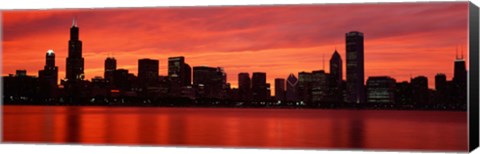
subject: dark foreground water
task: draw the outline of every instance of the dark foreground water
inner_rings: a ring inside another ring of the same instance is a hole
[[[467,147],[467,121],[466,112],[432,111],[383,111],[361,110],[325,110],[303,109],[239,109],[217,108],[159,108],[125,107],[86,107],[42,106],[8,106],[3,106],[3,138],[5,142],[69,143],[131,145],[156,145],[163,146],[168,145],[189,146],[228,147],[281,148],[292,148],[323,149],[327,148],[342,149],[377,149],[445,151],[465,151]]]

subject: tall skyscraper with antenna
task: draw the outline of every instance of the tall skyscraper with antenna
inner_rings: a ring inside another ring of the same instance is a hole
[[[465,60],[463,56],[463,52],[462,54],[461,52],[459,56],[458,49],[457,47],[456,59],[455,57],[454,66],[454,71],[453,82],[457,83],[455,84],[461,85],[465,84],[466,85],[467,76],[467,72],[466,67]]]
[[[70,39],[68,45],[68,56],[66,60],[66,76],[67,82],[74,81],[79,81],[84,79],[84,59],[82,56],[82,42],[79,38],[79,30],[76,19],[73,19],[72,26],[70,29]]]

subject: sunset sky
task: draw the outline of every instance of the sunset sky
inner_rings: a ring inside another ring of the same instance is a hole
[[[3,38],[2,42],[3,62],[3,75],[14,74],[16,69],[26,69],[29,75],[38,75],[38,70],[43,69],[46,50],[53,49],[56,54],[56,64],[59,68],[59,78],[65,78],[65,66],[68,50],[69,30],[72,25],[72,19],[77,18],[80,31],[80,38],[83,42],[83,56],[85,60],[85,70],[86,80],[96,76],[103,76],[105,58],[112,54],[117,60],[117,67],[126,69],[137,75],[137,60],[143,58],[160,59],[160,75],[167,75],[167,58],[174,56],[186,56],[186,62],[193,66],[217,66],[224,67],[232,87],[237,87],[237,76],[239,72],[267,72],[267,81],[274,87],[274,78],[286,78],[288,74],[323,69],[323,56],[325,61],[325,68],[328,73],[329,59],[336,48],[339,52],[345,65],[345,33],[355,30],[363,32],[365,36],[365,80],[370,76],[388,75],[399,81],[409,81],[410,77],[422,75],[429,77],[429,87],[434,88],[434,77],[436,73],[446,73],[448,81],[452,78],[456,47],[464,52],[464,57],[468,59],[467,50],[467,16],[468,2],[448,3],[355,4],[344,4],[277,6],[195,7],[108,9],[2,11]]]

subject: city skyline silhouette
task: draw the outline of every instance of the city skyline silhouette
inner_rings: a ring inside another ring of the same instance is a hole
[[[66,60],[66,77],[58,83],[58,68],[55,63],[56,53],[52,50],[48,50],[45,55],[45,65],[43,70],[38,71],[38,77],[27,75],[27,70],[17,70],[15,75],[11,74],[4,76],[6,93],[3,98],[7,103],[33,103],[49,105],[59,104],[80,105],[89,105],[81,102],[88,101],[95,104],[112,105],[140,105],[207,106],[218,107],[223,105],[232,106],[286,106],[293,107],[334,108],[343,107],[364,108],[455,109],[465,109],[467,82],[467,70],[463,54],[459,55],[457,48],[454,64],[454,77],[449,81],[444,73],[436,73],[435,78],[435,89],[428,88],[428,77],[422,75],[409,78],[411,82],[405,81],[397,82],[395,78],[388,76],[365,76],[365,48],[364,44],[365,34],[358,31],[352,31],[345,33],[346,56],[346,80],[343,80],[343,60],[336,48],[329,61],[329,73],[325,68],[325,61],[323,56],[323,70],[302,71],[298,73],[298,78],[291,72],[287,79],[275,78],[274,86],[267,81],[267,72],[253,72],[250,79],[250,72],[242,72],[238,74],[239,87],[232,87],[228,80],[224,67],[195,66],[191,67],[183,56],[173,57],[168,57],[168,76],[160,75],[159,70],[160,62],[156,59],[146,58],[138,59],[138,72],[136,76],[127,69],[117,68],[117,60],[113,57],[107,57],[104,62],[104,77],[97,76],[89,80],[85,78],[84,49],[77,20],[74,17],[70,30],[69,48]]]
[[[145,14],[145,19],[135,19],[125,16],[131,25],[114,18],[114,14],[121,14],[129,9],[111,10],[103,10],[92,14],[99,14],[92,20],[84,15],[93,13],[84,10],[36,11],[38,18],[27,12],[14,12],[25,17],[31,16],[32,20],[23,19],[25,23],[46,25],[46,32],[39,32],[40,28],[32,29],[33,26],[24,26],[19,17],[5,13],[5,22],[4,69],[3,75],[13,74],[17,69],[26,69],[29,75],[35,75],[43,66],[42,56],[47,49],[54,49],[56,55],[60,78],[65,78],[65,69],[66,47],[64,41],[68,39],[65,31],[71,23],[72,17],[78,17],[78,24],[81,28],[80,36],[84,42],[85,78],[89,80],[96,76],[103,76],[103,61],[108,56],[116,57],[118,68],[127,69],[136,75],[137,69],[136,59],[146,58],[159,59],[160,75],[167,75],[167,57],[184,56],[191,66],[219,66],[225,68],[231,87],[237,87],[237,74],[241,72],[267,72],[267,82],[273,84],[275,78],[286,78],[291,73],[316,70],[329,67],[328,57],[337,49],[342,57],[345,57],[344,33],[353,30],[365,32],[365,77],[388,75],[400,81],[408,81],[412,77],[423,75],[432,80],[437,73],[444,73],[450,80],[453,76],[453,66],[450,62],[455,58],[455,48],[466,49],[466,32],[461,27],[466,24],[466,19],[450,18],[449,17],[463,12],[463,6],[458,4],[441,4],[448,7],[429,7],[421,4],[385,5],[392,10],[377,18],[389,20],[387,14],[394,17],[395,12],[413,5],[422,10],[443,11],[441,15],[433,14],[424,14],[420,17],[405,18],[402,22],[393,22],[389,24],[368,26],[360,24],[349,26],[349,22],[329,17],[330,13],[316,12],[320,9],[330,9],[335,8],[329,5],[311,6],[286,6],[289,19],[299,19],[289,22],[276,18],[278,16],[253,7],[227,7],[223,9],[204,10],[200,8],[187,8],[176,10],[167,8],[140,10],[133,10],[135,15]],[[245,11],[258,11],[258,17],[233,16],[231,20],[210,25],[195,21],[199,14],[211,15],[212,21],[220,22],[224,19],[212,14],[225,11],[240,12]],[[427,30],[419,24],[397,31],[392,27],[405,22],[425,22],[418,19],[435,16],[435,21],[452,23],[448,26],[435,24]],[[372,10],[369,4],[357,9],[348,11],[344,10],[345,18],[352,19],[366,17],[352,13]],[[170,27],[176,22],[172,20],[163,22],[166,17],[175,17],[180,15],[185,16],[185,21],[193,26]],[[307,22],[302,14],[315,13],[314,19],[319,22]],[[25,61],[33,65],[24,65],[15,61],[19,55],[25,56]],[[263,10],[278,11],[283,9],[262,6]],[[155,22],[157,18],[147,11],[157,11],[159,21]],[[389,29],[390,33],[374,30],[379,28]],[[259,22],[263,18],[272,18],[273,21]],[[345,26],[324,28],[338,23]],[[200,25],[200,31],[196,32],[191,28]],[[280,26],[294,31],[279,31]],[[125,28],[133,29],[135,33],[124,32]],[[297,13],[290,11],[300,8],[305,10]],[[434,88],[434,82],[429,80],[429,87]],[[99,21],[102,26],[95,26],[94,21]],[[451,42],[452,38],[461,38],[456,42]],[[319,21],[327,21],[332,24],[327,24]],[[159,30],[163,33],[150,33]],[[302,25],[311,27],[301,29]],[[185,32],[175,34],[177,30]],[[26,51],[21,53],[15,52],[19,50]],[[266,28],[255,29],[266,25]],[[429,60],[423,60],[428,55]],[[322,57],[327,57],[324,63]],[[468,54],[464,57],[468,61]],[[412,55],[414,52],[420,56]],[[268,35],[273,37],[266,39]],[[12,26],[19,28],[8,28]]]

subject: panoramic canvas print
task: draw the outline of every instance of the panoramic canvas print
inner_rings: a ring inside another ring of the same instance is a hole
[[[248,6],[172,7],[94,9],[2,10],[2,77],[3,83],[2,106],[3,142],[14,143],[164,146],[242,148],[321,149],[402,150],[437,151],[468,151],[467,121],[468,23],[468,2],[428,3],[332,4]]]

